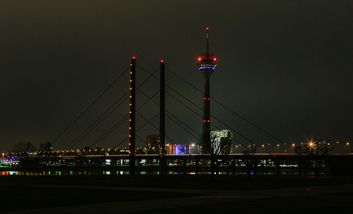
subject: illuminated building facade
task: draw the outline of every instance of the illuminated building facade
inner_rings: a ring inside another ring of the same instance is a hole
[[[191,154],[199,154],[200,152],[200,150],[199,145],[195,144],[196,143],[186,144],[177,144],[169,143],[167,144],[166,145],[166,154],[173,155]]]
[[[213,152],[213,154],[219,155],[222,154],[230,154],[231,149],[232,145],[232,137],[233,139],[232,132],[229,130],[213,130],[210,132],[211,142],[211,148]]]
[[[148,135],[146,138],[146,153],[149,154],[159,154],[160,148],[160,135],[158,134],[151,134],[153,135]]]

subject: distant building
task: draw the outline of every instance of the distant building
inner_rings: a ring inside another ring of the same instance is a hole
[[[171,144],[167,143],[166,146],[166,154],[175,154],[176,148],[176,144]]]
[[[178,155],[189,154],[189,145],[187,144],[176,144],[175,149],[175,154]]]
[[[229,154],[231,150],[232,142],[232,132],[229,130],[212,130],[210,134],[211,138],[211,148],[214,154],[218,155],[221,154]]]
[[[52,144],[51,142],[48,142],[40,144],[39,151],[42,152],[53,152],[54,149]]]
[[[13,152],[23,152],[27,153],[31,152],[35,152],[36,150],[35,146],[32,143],[28,142],[20,142],[16,144],[15,143],[13,150]]]
[[[160,150],[160,135],[158,134],[154,134],[152,135],[148,135],[146,139],[146,153],[149,154],[159,154]]]
[[[188,144],[179,144],[167,143],[166,146],[166,153],[169,154],[177,155],[188,154],[200,154],[200,146],[194,143]]]
[[[193,143],[189,144],[189,153],[192,154],[200,154],[200,145],[199,145],[196,143]]]

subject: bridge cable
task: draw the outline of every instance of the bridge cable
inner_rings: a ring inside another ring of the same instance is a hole
[[[91,147],[92,145],[96,145],[100,144],[100,143],[103,139],[109,135],[117,128],[122,124],[123,120],[124,119],[126,118],[127,120],[127,115],[122,119],[120,120],[116,123],[108,130],[99,138],[92,144],[91,143]],[[137,108],[136,111],[140,109],[151,100],[147,100]],[[157,91],[152,97],[155,97],[158,93]],[[139,88],[144,84],[142,84],[137,88]]]
[[[127,94],[127,92],[122,96],[120,97],[110,106],[104,112],[85,129],[75,138],[66,146],[70,148],[73,146],[73,145],[79,142],[91,133],[93,132],[93,130],[107,118],[118,108],[125,102],[125,99],[124,99]]]
[[[136,131],[137,131],[145,127],[148,123],[146,121],[145,123],[141,125],[141,126],[136,129]],[[149,119],[152,120],[158,116],[159,114],[158,113],[156,114],[151,118]],[[116,148],[122,144],[124,142],[120,142],[120,143],[114,146],[113,148]],[[129,137],[125,138],[128,139],[128,138]]]
[[[249,124],[265,134],[269,136],[273,139],[283,144],[285,143],[282,140],[275,136],[271,133],[263,128],[257,125],[253,122],[246,118],[240,114],[234,111],[227,106],[222,103],[218,100],[214,98],[212,98],[213,101],[220,106],[227,110],[231,113]],[[188,85],[194,89],[202,94],[203,93],[202,90],[195,86],[187,80],[176,73],[167,68],[169,74],[170,73],[172,74],[176,77],[181,80]]]
[[[172,113],[170,111],[166,110],[167,116],[168,117],[174,121],[177,125],[194,137],[200,137],[196,131],[185,123],[178,118]],[[158,102],[154,100],[154,99],[150,97],[142,91],[139,91],[141,94],[148,98],[152,99],[153,103],[157,105],[158,107]],[[189,132],[191,131],[195,133],[193,133]],[[200,117],[201,119],[201,116]],[[178,121],[175,121],[176,120]]]
[[[213,118],[220,123],[224,125],[229,129],[231,130],[242,138],[248,141],[249,142],[254,144],[255,142],[249,138],[242,134],[238,131],[232,128],[224,122],[219,119],[214,115],[212,115]],[[186,100],[190,103],[197,107],[198,109],[202,110],[202,108],[189,99],[172,88],[166,84],[167,88],[171,90],[175,93],[177,94]],[[155,79],[159,79],[153,75],[155,74],[152,74],[141,66],[138,66],[142,68],[140,69],[152,75]]]
[[[118,82],[129,68],[128,66],[128,68],[124,70],[107,86],[96,98],[92,100],[92,102],[87,105],[81,113],[73,120],[55,137],[53,141],[53,145],[55,145],[60,138],[71,128],[76,124],[78,120],[84,116],[102,97]]]
[[[91,133],[92,133],[95,128],[109,116],[119,107],[124,103],[124,100],[121,100],[127,95],[127,91],[125,94],[118,99],[102,114],[94,121],[77,137],[70,142],[68,146],[70,146],[70,147],[75,143],[80,141]],[[137,88],[138,89],[142,87],[151,77],[153,75],[150,75],[143,80]]]
[[[157,130],[159,130],[159,128],[149,120],[145,118],[142,114],[138,113],[138,114],[141,118],[147,122],[147,124],[149,124],[154,128]],[[166,136],[167,139],[172,141],[175,142],[175,140],[171,137],[167,135]],[[157,115],[159,115],[158,113]]]

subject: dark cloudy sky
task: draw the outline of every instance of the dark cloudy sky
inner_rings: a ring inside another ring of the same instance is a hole
[[[352,139],[353,121],[353,1],[302,0],[216,0],[192,1],[188,0],[168,1],[164,0],[134,1],[99,0],[44,1],[13,1],[0,2],[0,149],[8,149],[20,141],[30,141],[36,144],[52,140],[127,66],[131,55],[136,54],[139,64],[149,71],[155,70],[161,57],[166,58],[168,68],[182,76],[197,87],[202,88],[203,80],[195,65],[195,57],[204,50],[203,26],[210,25],[211,50],[220,58],[218,69],[212,77],[212,96],[245,117],[287,142],[301,141],[308,138]],[[116,86],[56,143],[61,146],[69,143],[112,103],[127,90],[127,74]],[[212,112],[229,125],[258,143],[269,142],[273,140],[218,106],[212,104]],[[194,129],[200,131],[200,119],[167,96],[167,108]],[[78,145],[89,145],[127,112],[127,104],[122,106]],[[179,91],[193,101],[201,105],[201,95],[171,75],[167,74],[167,84]],[[128,135],[125,124],[104,140],[101,145],[114,146]],[[169,136],[181,142],[191,141],[192,137],[169,121],[167,131]],[[159,110],[150,102],[140,112],[147,118],[153,117]],[[142,87],[145,92],[152,96],[158,89],[157,82],[152,79]],[[150,126],[146,126],[145,130],[139,132],[139,137],[144,139],[146,134],[157,132]],[[138,69],[137,78],[140,83],[146,75]],[[236,135],[235,140],[241,143],[248,143]],[[145,100],[140,94],[137,106]],[[137,123],[142,124],[143,120],[139,119]]]

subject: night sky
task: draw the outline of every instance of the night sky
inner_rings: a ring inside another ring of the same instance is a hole
[[[129,65],[130,56],[136,55],[138,64],[145,69],[158,75],[159,59],[165,57],[169,70],[178,74],[199,88],[203,88],[203,78],[196,68],[195,57],[204,50],[205,43],[203,29],[206,24],[210,27],[211,51],[219,57],[218,69],[211,78],[211,96],[289,144],[311,138],[320,138],[352,140],[353,120],[353,2],[348,0],[334,1],[251,0],[205,1],[178,0],[122,1],[111,0],[99,1],[34,1],[1,1],[0,6],[0,150],[11,149],[14,144],[24,140],[37,144],[52,140]],[[55,144],[64,147],[101,114],[112,103],[128,89],[128,73]],[[211,112],[233,128],[258,143],[270,143],[274,140],[218,106],[212,102]],[[79,142],[77,146],[89,145],[123,116],[127,114],[128,107],[126,102],[88,136]],[[167,96],[167,109],[201,134],[201,119]],[[202,102],[200,94],[172,75],[167,74],[167,84],[201,106]],[[179,142],[185,143],[196,139],[170,121],[167,121],[167,135]],[[115,146],[127,136],[127,122],[101,142],[101,146]],[[158,91],[158,82],[152,78],[142,86],[142,90],[150,96]],[[146,118],[152,118],[158,111],[158,107],[148,102],[139,112]],[[138,144],[150,134],[159,132],[149,125],[138,133]],[[139,84],[149,75],[139,68],[137,75]],[[138,93],[137,107],[146,100]],[[235,134],[235,142],[249,143]],[[145,122],[139,117],[137,128]],[[151,121],[158,126],[158,117]],[[220,128],[225,128],[222,124],[213,123]]]

